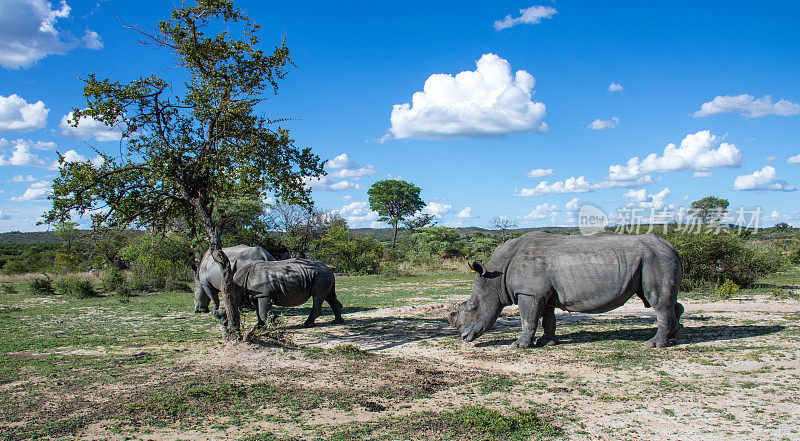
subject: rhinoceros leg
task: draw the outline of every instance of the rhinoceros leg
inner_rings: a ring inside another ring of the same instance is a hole
[[[304,322],[303,327],[307,328],[315,326],[315,321],[321,314],[321,310],[323,302],[325,298],[321,296],[313,296],[313,302],[312,306],[311,311],[306,321]]]
[[[544,334],[536,340],[536,347],[557,345],[559,342],[555,334],[556,322],[554,311],[555,307],[552,305],[546,305],[542,317],[542,325]]]
[[[343,305],[338,300],[334,289],[332,289],[329,295],[325,299],[331,308],[335,317],[333,323],[340,324],[344,323],[344,320],[342,316]]]
[[[269,297],[261,297],[256,299],[256,310],[257,322],[254,326],[246,335],[244,339],[246,341],[250,341],[258,330],[262,329],[266,324],[269,317],[269,312],[273,303]]]
[[[534,337],[538,327],[538,321],[543,315],[545,310],[546,296],[535,296],[520,294],[518,298],[519,311],[522,324],[522,333],[518,339],[510,345],[515,348],[528,348],[533,346],[534,342]],[[553,333],[554,331],[554,321],[553,323]]]
[[[644,294],[656,313],[658,328],[656,335],[645,343],[647,347],[666,347],[669,339],[677,337],[684,328],[678,320],[684,309],[677,301],[677,295],[680,278],[680,267],[675,268],[645,268],[643,275],[643,282]]]

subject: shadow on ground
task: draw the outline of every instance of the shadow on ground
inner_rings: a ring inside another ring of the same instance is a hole
[[[329,329],[337,331],[333,339],[342,344],[355,344],[370,350],[382,350],[409,343],[439,337],[454,335],[456,331],[443,319],[427,318],[399,318],[391,317],[369,318],[349,318],[345,317],[345,323],[340,325],[327,322],[318,323],[317,327]]]
[[[685,327],[682,333],[675,342],[674,346],[715,341],[722,341],[756,337],[778,333],[786,328],[778,325],[769,326],[753,325],[716,325],[708,326]],[[656,332],[656,327],[596,331],[584,330],[563,334],[557,334],[561,345],[619,340],[626,341],[639,341],[643,343],[654,336]],[[511,344],[516,339],[497,339],[476,344],[477,347],[503,346]]]

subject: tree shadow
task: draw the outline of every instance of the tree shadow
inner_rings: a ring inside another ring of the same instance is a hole
[[[755,288],[763,288],[784,289],[788,290],[799,289],[800,285],[787,285],[781,284],[761,283],[756,283],[752,285]]]
[[[334,337],[336,341],[345,344],[355,344],[359,346],[369,346],[369,350],[382,350],[410,343],[438,337],[451,336],[457,332],[443,319],[434,319],[391,317],[349,319],[345,316],[345,324],[335,325],[329,323],[320,325],[342,328],[342,332]]]

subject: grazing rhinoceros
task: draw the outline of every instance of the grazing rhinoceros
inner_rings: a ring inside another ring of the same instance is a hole
[[[623,235],[611,233],[601,233],[590,236],[566,236],[534,231],[507,242],[496,249],[488,263],[473,262],[470,266],[476,274],[472,296],[448,316],[448,321],[459,329],[463,340],[472,341],[491,327],[495,322],[504,306],[518,303],[522,324],[522,334],[511,346],[516,347],[531,347],[540,317],[545,334],[536,341],[537,346],[556,344],[554,309],[590,313],[606,312],[621,306],[635,294],[639,296],[647,307],[653,307],[657,315],[658,330],[655,336],[646,342],[648,347],[664,347],[670,338],[677,337],[684,327],[678,323],[684,308],[676,299],[682,276],[681,261],[675,249],[666,241],[654,235]]]
[[[254,261],[238,268],[234,275],[234,281],[242,296],[243,302],[252,301],[256,310],[258,321],[254,328],[247,334],[247,339],[251,338],[257,329],[263,327],[268,318],[269,310],[273,304],[285,307],[299,306],[305,303],[309,298],[313,299],[312,309],[303,327],[313,327],[315,319],[320,316],[323,301],[327,302],[332,309],[335,317],[333,323],[343,323],[342,312],[342,305],[338,300],[335,293],[335,280],[333,272],[322,262],[303,259],[288,259],[279,261]]]
[[[211,312],[215,312],[219,307],[219,295],[222,285],[221,271],[218,264],[214,261],[210,251],[206,251],[199,267],[195,269],[195,313],[208,312],[210,302],[212,306]],[[230,262],[233,271],[245,264],[252,261],[275,261],[276,259],[260,246],[253,247],[245,245],[222,248]]]

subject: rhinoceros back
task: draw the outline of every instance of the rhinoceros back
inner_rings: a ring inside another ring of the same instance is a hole
[[[507,275],[511,289],[523,294],[531,284],[547,283],[557,294],[559,306],[566,310],[586,312],[604,312],[620,306],[635,292],[642,289],[642,273],[645,263],[657,263],[648,267],[659,267],[658,262],[662,261],[666,264],[681,265],[675,249],[665,241],[653,235],[622,235],[610,233],[601,233],[591,236],[559,236],[539,233],[528,237],[522,236],[509,263]]]
[[[275,305],[287,307],[298,306],[303,304],[317,291],[328,293],[333,286],[334,280],[333,272],[321,262],[303,259],[289,259],[278,261],[259,261],[249,263],[234,275],[234,280],[237,285],[247,288],[249,295],[253,297],[270,297]]]

